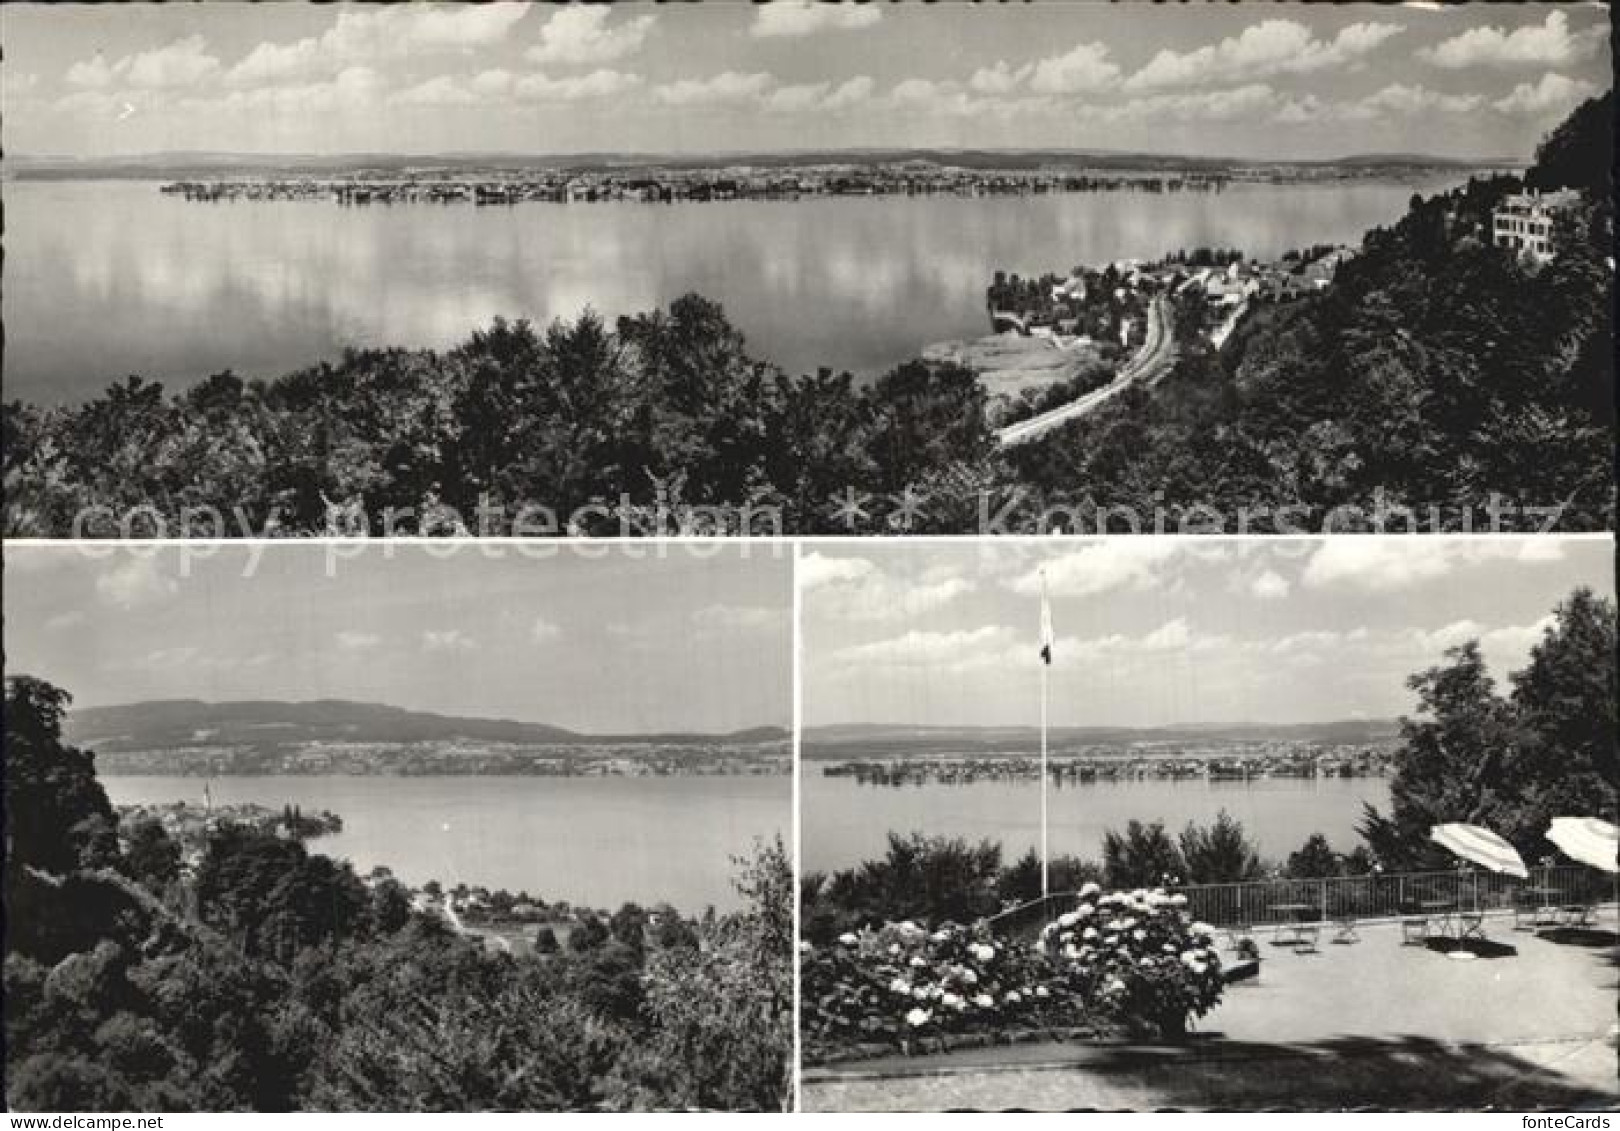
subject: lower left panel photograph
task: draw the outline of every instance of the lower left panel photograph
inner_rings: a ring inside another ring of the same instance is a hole
[[[663,545],[303,543],[151,546],[15,545],[5,547],[5,1019],[8,1111],[407,1111],[790,1110],[793,1104],[792,555],[785,545],[672,543]]]

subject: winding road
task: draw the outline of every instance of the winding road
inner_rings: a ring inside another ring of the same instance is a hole
[[[1159,295],[1149,307],[1144,345],[1120,370],[1108,385],[1090,392],[1066,404],[997,431],[997,440],[1003,447],[1026,442],[1085,415],[1139,381],[1156,381],[1167,371],[1175,356],[1174,336],[1171,330],[1169,299]]]

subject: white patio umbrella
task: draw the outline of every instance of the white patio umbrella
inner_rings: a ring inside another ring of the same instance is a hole
[[[1529,879],[1529,872],[1517,850],[1499,835],[1484,827],[1462,823],[1447,823],[1431,827],[1430,839],[1457,855],[1492,871]]]
[[[1553,819],[1546,835],[1548,839],[1572,859],[1610,873],[1620,873],[1620,828],[1609,822],[1594,817],[1559,817]]]

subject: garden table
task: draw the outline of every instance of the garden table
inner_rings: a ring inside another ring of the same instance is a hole
[[[1306,939],[1306,924],[1317,912],[1316,904],[1295,902],[1272,904],[1270,910],[1284,916],[1284,920],[1278,923],[1273,937],[1277,941],[1281,942],[1286,931],[1290,935],[1292,944],[1297,945]]]

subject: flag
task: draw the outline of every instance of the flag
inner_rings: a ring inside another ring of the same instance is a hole
[[[1045,588],[1044,573],[1042,579],[1041,624],[1041,643],[1040,654],[1043,662],[1049,666],[1052,661],[1053,633],[1051,619],[1051,611]]]

